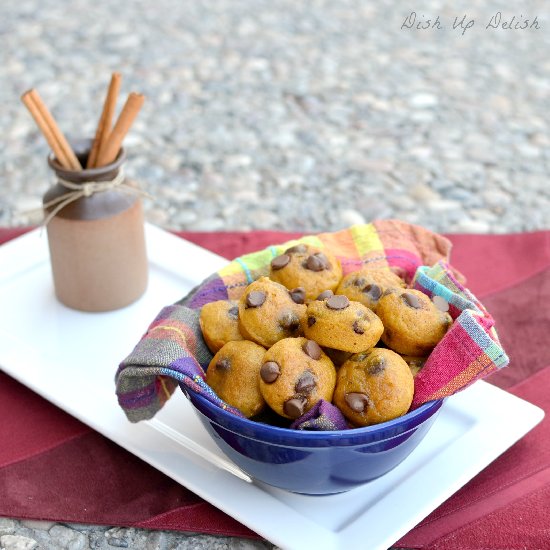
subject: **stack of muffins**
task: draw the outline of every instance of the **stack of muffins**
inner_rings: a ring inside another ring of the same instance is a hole
[[[422,292],[409,288],[399,276],[388,268],[364,268],[344,276],[339,260],[327,252],[306,244],[297,244],[272,260],[269,275],[250,283],[238,301],[222,300],[205,304],[199,317],[204,339],[214,356],[207,369],[206,380],[218,396],[250,418],[257,418],[266,408],[282,418],[294,420],[306,413],[320,400],[331,402],[340,409],[352,427],[369,426],[401,416],[409,410],[414,392],[414,378],[435,346],[443,337],[452,323],[447,303],[437,296],[432,300]]]

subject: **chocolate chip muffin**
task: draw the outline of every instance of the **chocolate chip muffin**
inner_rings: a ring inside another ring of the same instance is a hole
[[[219,397],[229,404],[238,409],[247,417],[251,417],[259,413],[265,406],[265,401],[262,396],[259,387],[259,374],[265,352],[263,347],[250,341],[241,340],[228,342],[217,352],[208,367],[206,374],[206,381]]]
[[[417,290],[411,289],[390,289],[380,298],[376,313],[380,318],[384,326],[382,341],[391,349],[401,354],[419,357],[428,355],[443,337],[452,322],[450,315],[436,306],[427,295]]]
[[[303,288],[305,292],[305,299],[306,303],[314,299],[322,292],[327,289],[334,290],[338,285],[342,277],[342,269],[339,260],[328,252],[306,244],[299,244],[289,248],[282,254],[272,260],[269,277],[289,289]]]
[[[357,354],[353,356],[339,368],[333,402],[354,426],[366,426],[383,422],[399,417],[408,411],[412,402],[414,391],[414,379],[408,366],[400,356],[391,350],[380,348],[374,348],[370,352]]]
[[[274,345],[265,353],[260,371],[260,391],[266,402],[277,414],[286,418],[295,419],[301,416],[322,399],[331,402],[336,379],[336,370],[330,359],[324,353],[316,342],[301,337],[283,339]]]
[[[359,302],[375,312],[379,299],[388,288],[403,288],[406,286],[403,280],[389,269],[372,269],[364,268],[358,271],[350,273],[343,278],[336,291],[337,294],[341,294],[346,296],[351,300]]]
[[[210,350],[215,353],[221,349],[227,342],[241,340],[243,339],[238,327],[238,301],[228,300],[221,300],[205,304],[201,309],[199,320],[202,333],[205,341]]]
[[[306,306],[295,301],[296,299],[290,291],[282,285],[271,280],[267,277],[261,277],[248,286],[239,301],[239,329],[244,338],[251,340],[267,348],[284,338],[302,335],[305,322]],[[300,290],[295,289],[295,294]]]
[[[334,349],[355,353],[368,350],[376,345],[384,329],[381,321],[376,314],[359,302],[350,301],[345,295],[333,295],[323,300],[316,300],[309,303],[307,307],[307,323],[305,329],[305,336],[324,346]]]

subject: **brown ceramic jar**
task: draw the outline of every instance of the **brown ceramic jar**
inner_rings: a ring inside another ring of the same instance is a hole
[[[64,305],[79,310],[93,312],[115,310],[128,305],[138,299],[146,289],[148,277],[148,266],[145,244],[143,212],[140,195],[114,188],[78,198],[62,207],[47,223],[47,230],[55,292],[56,296]],[[112,164],[97,168],[74,171],[63,168],[51,154],[47,162],[58,178],[57,183],[44,194],[43,201],[46,218],[57,206],[47,206],[50,201],[74,191],[60,183],[60,178],[75,185],[77,190],[87,182],[111,182],[118,174],[126,159],[122,148],[117,158]],[[74,151],[84,167],[91,144],[90,140],[73,144]]]

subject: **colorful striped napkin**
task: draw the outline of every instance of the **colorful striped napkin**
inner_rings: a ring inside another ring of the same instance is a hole
[[[345,274],[360,268],[364,265],[395,270],[406,280],[429,295],[441,295],[450,305],[450,313],[455,321],[444,338],[436,347],[416,379],[413,408],[432,400],[450,395],[505,366],[509,361],[498,341],[491,316],[479,302],[461,283],[464,279],[448,264],[451,246],[447,239],[421,227],[394,220],[380,220],[367,224],[353,226],[345,230],[305,237],[237,258],[218,272],[210,276],[178,303],[163,308],[132,352],[120,365],[115,378],[118,401],[130,421],[135,422],[153,417],[180,384],[184,393],[187,388],[202,394],[213,403],[239,415],[238,411],[220,400],[204,380],[206,368],[213,357],[202,337],[198,320],[200,309],[205,303],[222,299],[238,299],[251,281],[268,274],[271,260],[298,242],[308,243],[331,252],[340,259]]]
[[[472,293],[456,280],[449,265],[440,260],[431,269],[424,266],[418,268],[413,283],[414,287],[432,297],[436,295],[441,296],[449,305],[449,312],[454,321],[446,334],[429,356],[424,366],[415,377],[415,392],[411,408],[415,408],[427,402],[451,395],[465,388],[477,380],[485,377],[508,364],[509,360],[499,342],[492,317]]]

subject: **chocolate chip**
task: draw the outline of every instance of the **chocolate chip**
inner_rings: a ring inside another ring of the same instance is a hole
[[[318,258],[324,263],[325,267],[325,269],[329,269],[331,266],[329,261],[325,254],[321,252],[319,252],[314,255]]]
[[[298,253],[306,253],[307,251],[307,246],[304,244],[299,244],[289,248],[285,251],[285,254]]]
[[[327,299],[334,295],[334,292],[331,290],[325,290],[315,299],[321,301],[322,301]]]
[[[366,279],[362,277],[358,277],[353,281],[353,285],[359,287],[361,287],[365,285],[366,283]]]
[[[360,335],[364,334],[365,331],[361,323],[357,320],[355,320],[353,324],[353,329],[355,333]]]
[[[418,296],[408,292],[406,292],[402,294],[402,298],[407,305],[412,308],[417,309],[421,309],[422,305],[418,297]]]
[[[382,357],[374,357],[369,363],[368,369],[368,373],[372,375],[377,375],[383,372],[386,367],[386,360]]]
[[[360,413],[360,412],[364,412],[368,405],[368,398],[366,394],[353,392],[345,394],[345,401],[352,411]]]
[[[326,302],[327,307],[334,310],[340,310],[345,309],[351,304],[347,296],[341,295],[332,295]]]
[[[312,327],[316,322],[316,318],[313,316],[309,316],[307,320],[308,327]]]
[[[300,321],[298,316],[293,312],[289,311],[284,313],[279,320],[279,324],[285,329],[292,332],[298,329],[300,325]]]
[[[277,270],[281,269],[287,265],[290,261],[290,256],[286,254],[282,254],[271,261],[271,265],[272,269]]]
[[[227,314],[229,318],[233,320],[237,320],[238,318],[239,311],[238,306],[234,306],[229,309],[228,308]]]
[[[261,378],[265,383],[270,384],[276,381],[280,374],[280,367],[276,362],[272,361],[268,361],[261,366],[260,373]]]
[[[443,312],[447,312],[449,309],[449,303],[442,297],[438,295],[434,295],[432,298],[432,301],[436,307],[438,309]]]
[[[328,261],[325,255],[321,253],[316,253],[309,256],[306,260],[303,265],[307,269],[316,272],[322,271],[328,269],[329,265]]]
[[[227,371],[231,368],[231,363],[229,359],[227,358],[223,358],[219,360],[218,360],[215,365],[216,369],[218,369],[223,371]]]
[[[303,397],[293,397],[286,401],[283,406],[283,409],[286,415],[293,419],[299,418],[304,412],[304,407],[307,400]]]
[[[310,393],[315,387],[317,382],[315,376],[309,371],[304,371],[300,376],[296,383],[294,388],[297,393]]]
[[[381,297],[382,293],[382,289],[376,284],[368,284],[363,288],[362,292],[369,295],[369,297],[373,300],[377,300]]]
[[[322,351],[319,345],[315,341],[311,340],[306,340],[302,347],[304,353],[314,360],[320,360],[322,353]]]
[[[294,289],[289,291],[290,296],[293,301],[298,304],[304,304],[305,302],[305,289],[302,287],[298,287]]]
[[[251,307],[253,308],[261,306],[265,302],[266,298],[266,293],[262,291],[252,291],[247,295],[246,299],[246,303],[247,307]]]

